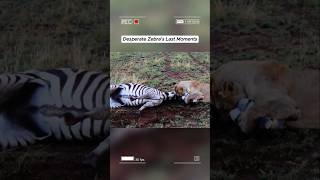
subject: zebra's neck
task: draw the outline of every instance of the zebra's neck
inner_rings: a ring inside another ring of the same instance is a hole
[[[176,99],[177,96],[175,92],[162,92],[162,94],[164,98],[164,100],[168,101],[166,100],[172,100]]]

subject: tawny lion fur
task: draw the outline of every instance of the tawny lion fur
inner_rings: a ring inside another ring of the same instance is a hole
[[[214,73],[212,78],[213,84],[214,103],[218,109],[231,110],[241,98],[247,98],[255,100],[255,105],[246,112],[241,115],[240,128],[245,132],[250,132],[257,127],[255,119],[259,117],[268,116],[277,119],[286,120],[287,127],[302,128],[309,128],[320,129],[320,84],[320,75],[319,70],[308,69],[299,71],[290,69],[279,63],[272,61],[233,61],[223,65]]]
[[[201,101],[202,102],[210,102],[210,85],[206,83],[202,83],[197,81],[180,81],[179,83],[174,86],[174,89],[177,94],[177,95],[182,96],[187,92],[191,95],[187,96],[186,103],[188,103],[192,101],[195,102]]]

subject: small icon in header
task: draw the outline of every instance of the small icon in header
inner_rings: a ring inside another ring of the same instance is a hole
[[[194,156],[194,161],[196,162],[200,162],[200,156]]]
[[[176,24],[182,24],[195,25],[200,24],[200,19],[176,19],[175,25]]]
[[[133,22],[132,19],[121,19],[121,24],[129,25],[128,24],[130,25],[134,23]]]
[[[133,23],[134,22],[133,24],[137,25],[140,24],[140,20],[138,19],[134,19]]]
[[[135,25],[139,25],[140,23],[140,19],[121,19],[121,24],[124,25],[130,25],[134,24]]]
[[[176,24],[184,24],[184,20],[182,19],[176,19]]]

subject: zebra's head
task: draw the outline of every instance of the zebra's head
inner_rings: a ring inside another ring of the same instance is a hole
[[[171,100],[176,98],[177,96],[175,92],[165,92],[165,99],[167,100]]]
[[[177,95],[176,94],[175,92],[174,92],[168,92],[168,97],[171,98]]]

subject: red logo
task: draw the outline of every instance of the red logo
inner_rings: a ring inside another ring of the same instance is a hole
[[[134,24],[137,25],[140,23],[139,20],[140,19],[134,19]]]

